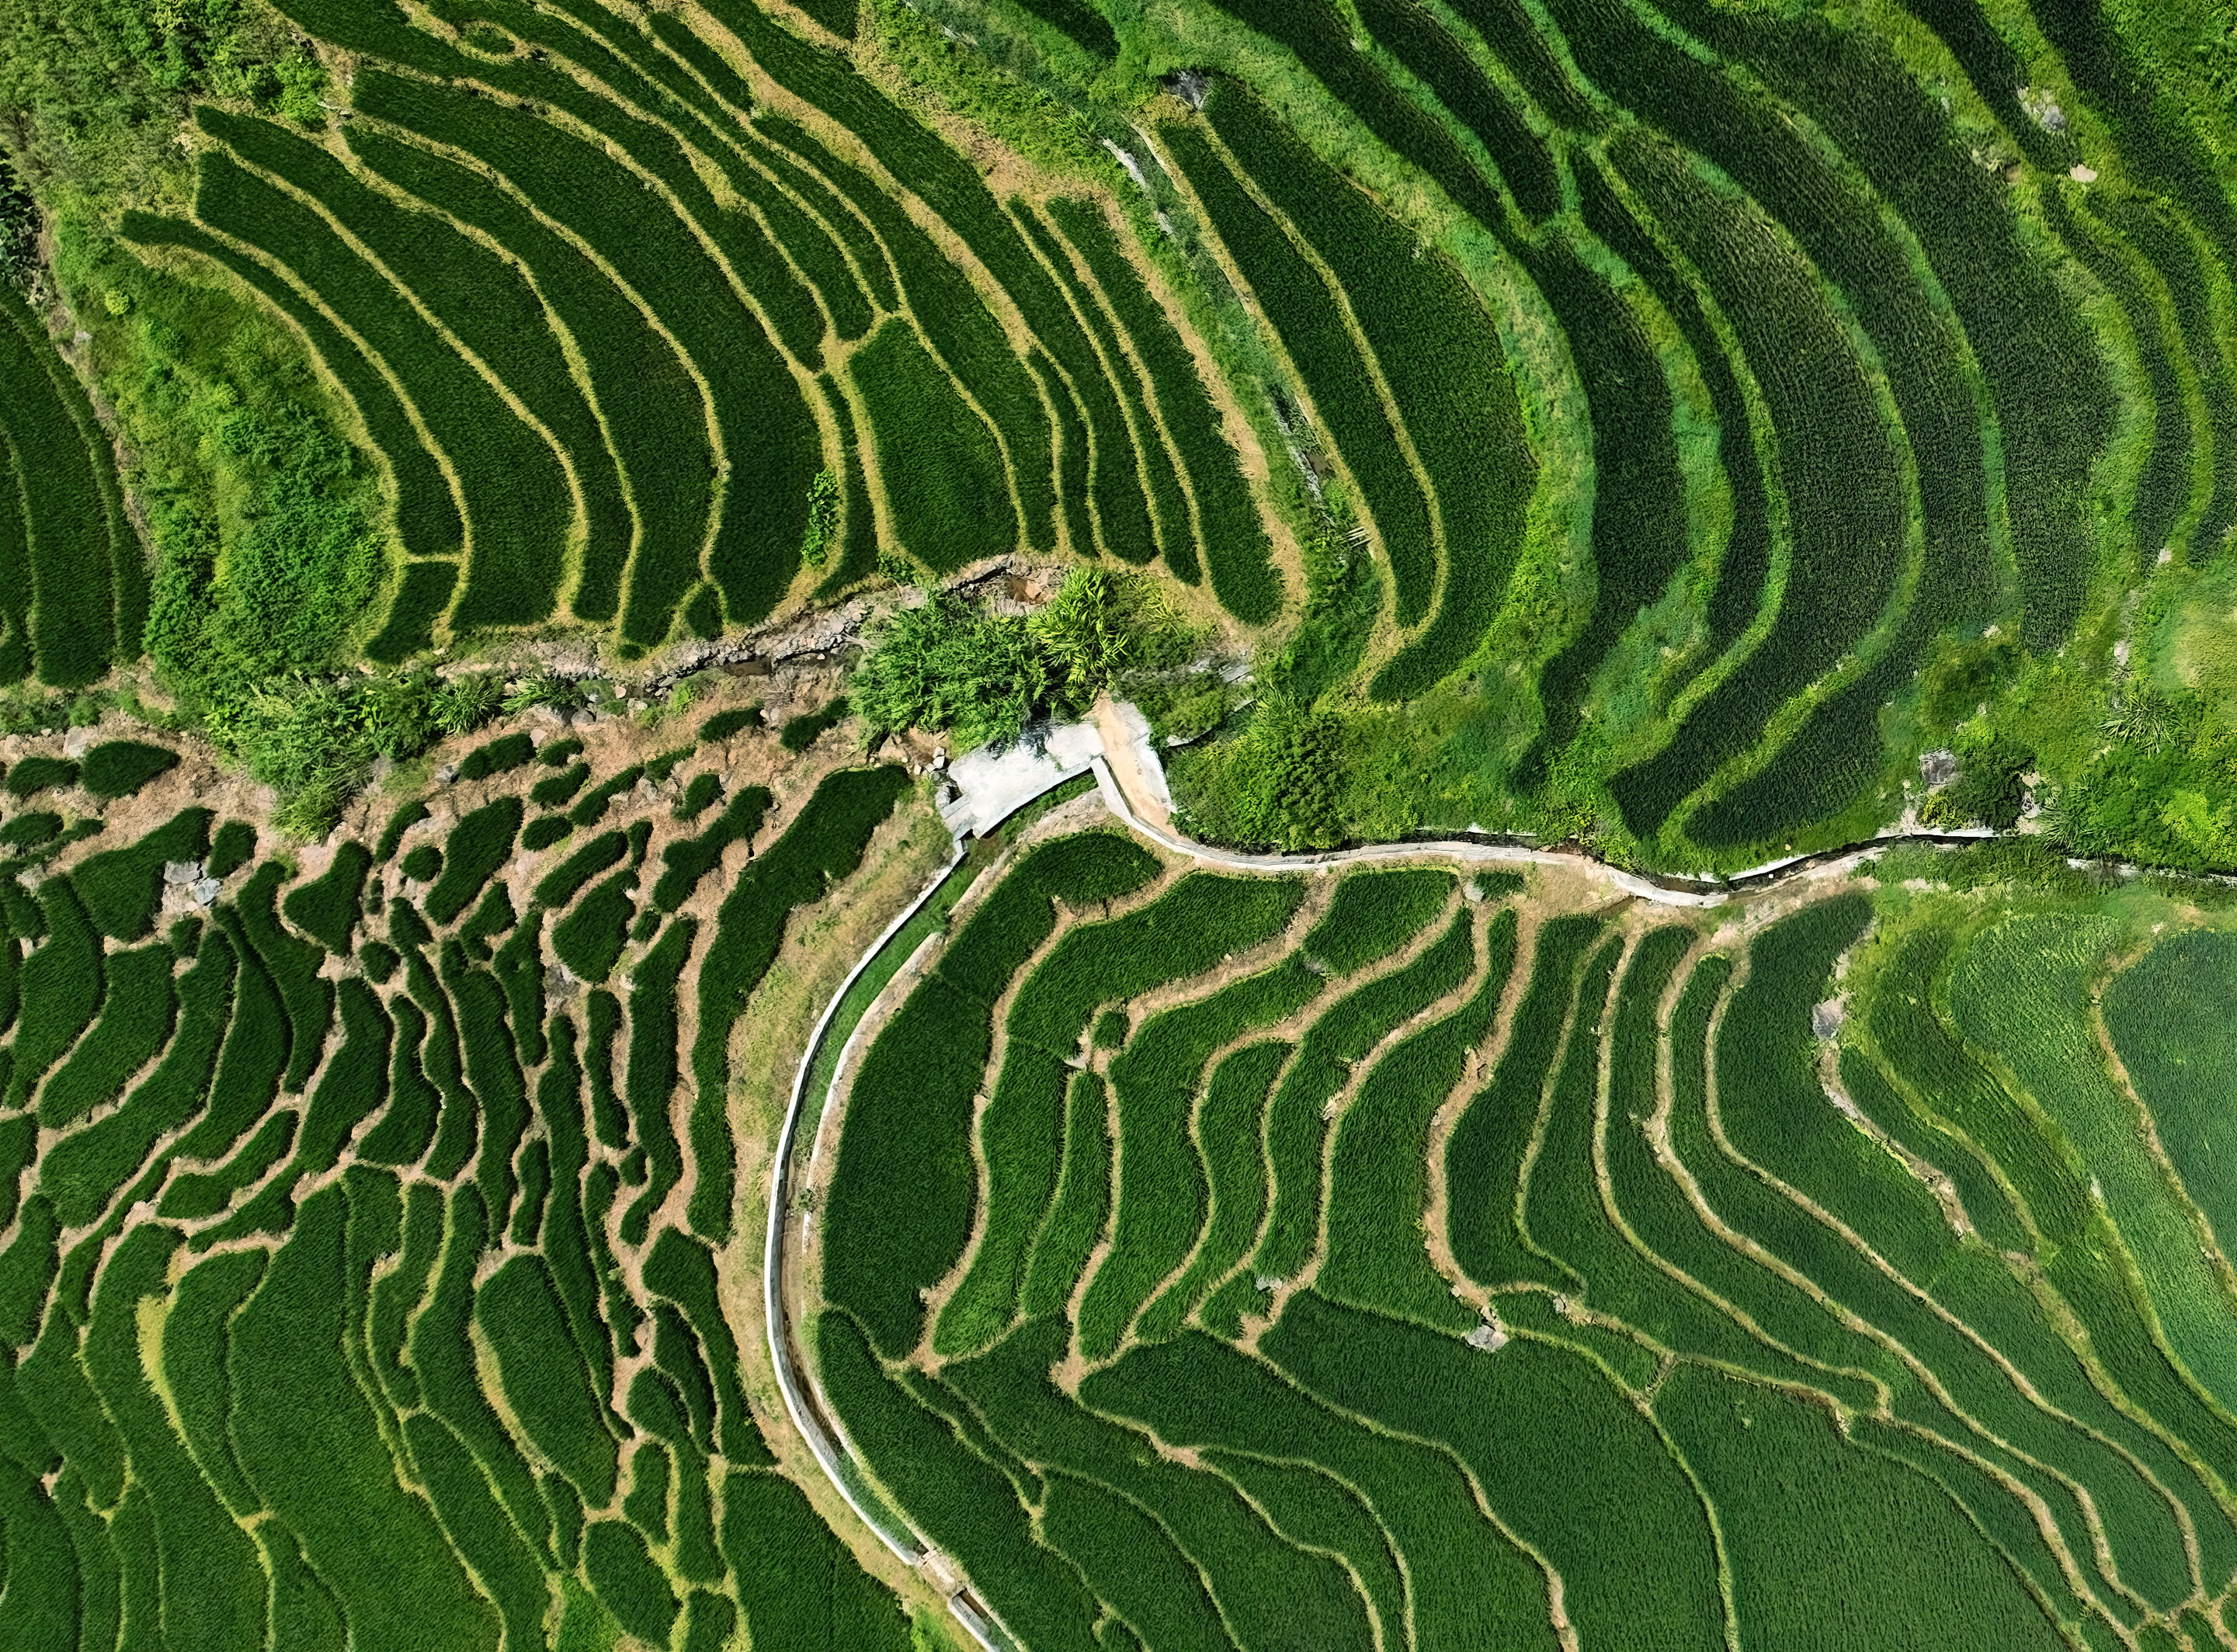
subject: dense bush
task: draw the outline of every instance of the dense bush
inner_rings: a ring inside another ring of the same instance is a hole
[[[1187,655],[1197,642],[1145,580],[1095,568],[1070,572],[1054,599],[1028,620],[996,615],[948,593],[934,592],[922,605],[897,610],[872,632],[870,651],[850,680],[848,703],[877,735],[909,728],[954,733],[960,747],[1013,742],[1037,718],[1082,715],[1096,694],[1130,668],[1167,667]]]
[[[525,732],[518,732],[479,746],[465,754],[458,766],[458,778],[463,781],[480,780],[520,767],[531,760],[535,750],[532,738]]]
[[[96,746],[88,752],[82,765],[82,784],[89,793],[98,798],[113,799],[134,794],[150,780],[178,766],[179,755],[169,748],[121,740]]]
[[[462,818],[446,839],[440,875],[425,899],[424,908],[430,921],[439,925],[450,924],[481,891],[487,880],[509,855],[522,822],[524,808],[518,797],[506,796],[493,800]]]
[[[63,759],[35,755],[20,760],[7,773],[5,783],[9,794],[19,798],[30,797],[45,790],[68,787],[77,783],[80,767],[76,762]]]
[[[1218,842],[1270,846],[1287,851],[1332,848],[1343,840],[1342,790],[1347,764],[1345,725],[1340,716],[1280,700],[1262,701],[1240,736],[1208,747],[1198,756],[1186,794],[1188,824],[1200,835]]]
[[[360,843],[347,839],[338,846],[328,869],[320,879],[299,885],[287,895],[281,908],[287,918],[334,955],[346,957],[350,950],[350,938],[360,919],[363,888],[373,859]]]
[[[207,844],[211,812],[204,808],[188,807],[129,846],[87,857],[71,874],[71,879],[96,928],[114,939],[129,942],[142,938],[152,931],[166,863],[200,861]]]

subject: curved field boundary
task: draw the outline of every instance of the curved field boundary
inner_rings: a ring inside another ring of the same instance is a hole
[[[1254,855],[1209,847],[1145,818],[1118,777],[1120,768],[1152,796],[1162,791],[1162,773],[1145,737],[1128,740],[1113,762],[1108,738],[1090,727],[1102,748],[1087,760],[1105,806],[1135,835],[1201,865],[1237,871],[1290,873],[1311,869],[1438,857],[1467,865],[1594,864],[1622,892],[1658,905],[1706,908],[1811,872],[1836,871],[1902,842],[1957,845],[1996,836],[1984,828],[1943,833],[1897,834],[1767,865],[1716,886],[1652,879],[1599,863],[1584,852],[1539,849],[1508,842],[1446,839],[1380,844],[1317,853]],[[773,1156],[763,1258],[763,1302],[768,1346],[788,1416],[829,1482],[868,1530],[904,1564],[921,1569],[937,1552],[875,1493],[822,1394],[793,1359],[794,1339],[782,1290],[794,1152],[804,1101],[823,1059],[824,1045],[855,986],[966,864],[966,837],[960,834],[947,864],[864,952],[832,997],[803,1049]],[[948,1599],[951,1614],[988,1651],[1017,1644],[957,1575]],[[1048,783],[1030,795],[1004,799],[1003,818],[1079,775],[1079,767],[1051,764]],[[818,1121],[835,1098],[848,1056],[861,1035],[859,1017],[830,1070]],[[934,1576],[953,1570],[943,1556]]]

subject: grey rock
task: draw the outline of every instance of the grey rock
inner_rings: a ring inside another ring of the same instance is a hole
[[[193,885],[190,892],[196,904],[206,908],[214,904],[222,888],[221,883],[216,879],[205,877]]]
[[[203,865],[201,861],[189,861],[166,862],[163,870],[163,880],[166,885],[194,885],[203,879]]]

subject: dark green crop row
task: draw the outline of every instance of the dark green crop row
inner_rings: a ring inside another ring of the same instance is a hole
[[[1389,1049],[1363,1080],[1336,1129],[1330,1155],[1323,1220],[1327,1254],[1315,1287],[1331,1298],[1448,1330],[1467,1331],[1474,1318],[1431,1262],[1424,1239],[1429,1209],[1428,1160],[1430,1120],[1467,1074],[1470,1053],[1490,1035],[1515,958],[1517,925],[1511,908],[1495,918],[1485,934],[1481,979],[1471,998]],[[1460,1145],[1457,1125],[1448,1154],[1448,1186],[1458,1189],[1455,1209],[1476,1188],[1501,1185],[1455,1172],[1450,1159]]]
[[[1468,155],[1444,127],[1390,81],[1366,52],[1356,47],[1350,25],[1330,0],[1217,0],[1220,8],[1291,50],[1330,93],[1396,154],[1420,168],[1461,207],[1486,226],[1499,226],[1504,214],[1501,201]],[[1534,40],[1534,25],[1523,14],[1511,25]],[[1514,0],[1494,0],[1504,10]],[[1495,31],[1478,24],[1488,40]]]
[[[688,1216],[692,1228],[718,1245],[729,1241],[735,1192],[736,1149],[728,1119],[730,1031],[778,954],[787,921],[795,909],[815,902],[859,868],[872,833],[887,820],[911,783],[906,767],[888,764],[874,768],[840,770],[823,780],[780,838],[749,861],[719,908],[715,931],[700,964],[692,1065],[696,1090],[689,1133],[697,1180]]]
[[[2002,444],[2008,510],[2020,588],[2022,638],[2031,649],[2049,653],[2066,639],[2078,618],[2095,559],[2082,477],[2112,431],[2116,409],[2093,344],[2048,271],[2022,242],[2004,200],[2008,186],[1975,161],[1937,104],[1889,50],[1860,28],[1836,29],[1819,20],[1736,29],[1709,9],[1686,2],[1671,9],[1730,56],[1743,61],[1810,114],[1897,210],[1920,243],[1957,317],[1987,386]],[[2027,117],[2005,127],[2020,144],[2041,148],[2052,169],[2066,170],[2062,137]],[[1957,18],[1943,5],[1933,20],[1947,38],[1983,29],[1978,17]],[[1805,238],[1805,244],[1847,291],[1858,283]],[[1991,101],[2011,101],[2017,79],[1979,87]],[[1914,428],[1924,470],[1939,461]],[[1868,311],[1864,319],[1877,340],[1890,329]],[[1907,425],[1919,418],[1898,379]]]
[[[1148,373],[1161,418],[1187,476],[1196,504],[1204,558],[1215,594],[1231,614],[1249,623],[1263,623],[1277,609],[1281,588],[1270,565],[1270,547],[1235,455],[1184,341],[1124,253],[1102,213],[1062,196],[1049,203],[1050,216],[1085,260],[1099,294],[1125,331]]]
[[[854,1084],[849,1116],[868,1121],[843,1137],[827,1205],[825,1293],[861,1319],[878,1345],[896,1354],[915,1345],[924,1312],[918,1289],[940,1279],[968,1238],[976,1182],[967,1140],[973,1098],[980,1083],[992,1043],[992,1003],[1054,929],[1054,898],[1077,905],[1124,894],[1156,875],[1156,861],[1128,839],[1086,833],[1037,848],[993,891],[949,944],[937,971],[919,985],[871,1045]],[[883,1192],[900,1177],[916,1188],[904,1233],[896,1237],[869,1213],[886,1208]]]
[[[453,622],[461,627],[533,622],[548,615],[557,600],[561,553],[575,514],[562,460],[544,438],[523,424],[480,376],[446,345],[381,273],[365,262],[316,211],[215,151],[200,161],[195,211],[201,222],[263,252],[297,278],[393,372],[432,438],[452,458],[464,492],[472,553]]]
[[[1655,348],[1623,297],[1565,246],[1530,259],[1527,267],[1563,332],[1590,411],[1594,472],[1592,539],[1595,586],[1589,619],[1541,670],[1539,691],[1547,721],[1523,767],[1526,784],[1534,785],[1576,733],[1593,676],[1640,611],[1660,599],[1686,559],[1688,547],[1684,493],[1672,427],[1672,401]]]
[[[1254,1272],[1281,1280],[1303,1267],[1310,1254],[1320,1226],[1323,1201],[1321,1168],[1328,1124],[1323,1109],[1349,1081],[1350,1070],[1388,1034],[1466,981],[1474,951],[1468,919],[1455,917],[1441,938],[1406,965],[1338,999],[1316,1020],[1269,1106],[1267,1137],[1272,1192],[1270,1216],[1254,1261]]]
[[[906,321],[895,319],[852,359],[848,370],[863,399],[891,518],[907,552],[936,573],[952,572],[981,555],[993,554],[1015,544],[1017,527],[1003,455],[983,419],[956,393],[955,382],[930,357]]]
[[[500,797],[462,817],[445,841],[442,873],[425,898],[424,908],[430,922],[445,926],[455,920],[510,855],[525,812],[518,797]]]
[[[1138,565],[1148,563],[1158,554],[1147,500],[1143,493],[1134,437],[1104,373],[1100,371],[1072,383],[1078,410],[1072,411],[1072,397],[1045,382],[1061,419],[1084,420],[1083,454],[1072,451],[1069,439],[1059,457],[1072,486],[1083,477],[1100,532],[1099,539],[1082,542],[1083,552],[1095,543],[1121,560]],[[1021,218],[1026,234],[1053,266],[1093,330],[1100,320],[1093,298],[1072,280],[1069,266],[1033,217]],[[1149,456],[1151,471],[1169,479],[1161,447]],[[1104,356],[1123,370],[1124,363],[1105,334]]]
[[[1190,877],[1132,914],[1075,930],[1026,978],[1006,1017],[1007,1056],[980,1124],[980,1147],[988,1166],[987,1209],[974,1262],[935,1327],[935,1345],[952,1353],[982,1347],[1008,1325],[1029,1268],[1035,1238],[1059,1185],[1065,1108],[1064,1063],[1078,1051],[1098,1008],[1193,976],[1269,938],[1286,923],[1303,892],[1294,883]],[[1182,1107],[1211,1044],[1291,1010],[1318,990],[1319,978],[1293,965],[1253,975],[1195,1008],[1160,1017],[1138,1033],[1112,1069],[1123,1133],[1132,1111],[1175,1102]],[[1193,1236],[1151,1223],[1158,1234],[1138,1271],[1160,1279],[1162,1247]],[[1123,1186],[1161,1186],[1160,1167],[1127,1162]],[[1130,1265],[1138,1247],[1129,1246],[1118,1260]],[[1141,1073],[1139,1094],[1127,1078]],[[1120,1219],[1132,1220],[1122,1196]]]
[[[459,505],[446,478],[387,380],[358,344],[270,267],[195,226],[133,211],[123,219],[122,234],[134,246],[188,250],[227,270],[287,317],[303,335],[359,414],[396,488],[395,517],[399,543],[412,556],[455,556],[464,546],[465,529]],[[425,643],[456,579],[456,565],[446,562],[408,563],[377,658],[393,662]]]
[[[591,257],[556,233],[516,200],[465,167],[362,125],[347,128],[352,151],[365,166],[461,223],[482,229],[517,259],[578,350],[636,515],[635,555],[641,563],[682,556],[692,569],[713,503],[714,461],[709,450],[703,398],[672,346]],[[609,621],[618,611],[630,546],[622,556],[602,562],[586,555],[571,608],[578,618]]]
[[[361,918],[362,891],[373,859],[360,843],[348,839],[337,847],[327,871],[318,879],[303,883],[289,893],[281,907],[287,919],[336,956],[347,956],[351,948],[350,938]]]
[[[1598,167],[1577,172],[1585,220],[1591,231],[1645,281],[1664,310],[1676,320],[1707,386],[1719,427],[1719,460],[1731,493],[1733,517],[1708,607],[1700,662],[1706,665],[1742,637],[1755,617],[1771,569],[1771,530],[1764,471],[1752,438],[1752,420],[1738,378],[1695,290],[1648,235]]]
[[[127,942],[140,940],[151,931],[161,894],[163,870],[166,863],[201,861],[207,851],[212,813],[206,808],[188,807],[129,846],[88,856],[71,874],[71,881],[96,928],[113,939]]]
[[[544,304],[512,260],[488,249],[432,213],[407,210],[361,181],[332,154],[266,122],[228,116],[206,106],[197,115],[202,128],[241,159],[312,197],[510,392],[552,438],[581,491],[587,537],[583,554],[585,569],[619,568],[628,556],[633,524],[621,479],[596,413],[576,384]],[[471,565],[465,602],[469,622],[478,601],[479,563]],[[524,563],[505,576],[528,579],[539,571]]]
[[[567,112],[591,127],[676,195],[684,221],[714,246],[741,286],[766,311],[777,343],[797,361],[815,362],[827,326],[814,295],[789,267],[782,252],[750,216],[721,207],[693,164],[684,142],[690,142],[725,174],[740,171],[734,152],[690,105],[705,95],[679,100],[665,95],[640,70],[654,64],[676,85],[699,91],[689,76],[673,68],[640,32],[593,7],[566,6],[577,27],[548,11],[505,0],[491,0],[485,13],[540,52],[499,68],[476,67],[480,76],[519,97]],[[573,61],[604,83],[595,91],[544,59],[544,51]],[[608,40],[623,46],[620,55],[607,48]]]
[[[2234,388],[2212,293],[2211,263],[2193,241],[2188,224],[2148,202],[2114,198],[2098,202],[2095,214],[2116,230],[2150,262],[2165,284],[2175,330],[2188,355],[2204,404],[2206,427],[2213,457],[2211,490],[2203,511],[2190,536],[2187,558],[2194,565],[2204,565],[2226,549],[2233,530],[2237,530],[2237,388]],[[2171,418],[2177,405],[2161,404],[2160,417]]]
[[[683,348],[709,387],[724,444],[723,504],[706,563],[734,622],[747,622],[767,614],[782,595],[795,564],[809,479],[819,460],[809,412],[759,323],[742,325],[736,303],[720,296],[729,286],[687,227],[617,161],[536,116],[490,99],[464,96],[370,69],[356,78],[353,95],[359,109],[439,143],[452,144],[493,166],[536,207],[593,247]],[[663,638],[676,607],[698,576],[697,535],[663,544],[663,561],[633,568],[624,609],[624,637],[646,644]],[[676,464],[675,454],[645,452],[653,468]]]
[[[696,837],[674,840],[663,850],[663,870],[652,892],[652,904],[661,911],[671,912],[680,908],[734,843],[750,840],[760,826],[773,797],[764,787],[747,787],[734,795],[722,814]]]
[[[1747,750],[1780,705],[1828,669],[1871,630],[1902,571],[1905,513],[1897,460],[1862,369],[1818,286],[1779,234],[1704,184],[1671,150],[1627,140],[1616,151],[1622,172],[1705,277],[1739,338],[1772,416],[1793,548],[1782,606],[1768,633],[1747,658],[1695,706],[1669,745],[1650,760],[1614,777],[1609,785],[1632,829],[1649,835],[1725,761]]]
[[[1022,530],[1026,543],[1038,550],[1053,549],[1054,493],[1051,478],[1050,426],[1032,378],[970,280],[868,174],[826,155],[822,170],[869,222],[894,263],[910,310],[946,370],[978,404],[1000,435],[1025,513]],[[764,120],[760,129],[779,143],[793,148],[794,129],[781,122]]]
[[[28,614],[19,596],[11,599],[10,615],[29,629],[30,659],[17,663],[36,668],[40,681],[59,687],[79,687],[102,677],[115,657],[137,658],[147,607],[148,576],[135,534],[124,519],[109,440],[95,421],[82,389],[48,339],[43,326],[15,292],[0,296],[0,395],[8,411],[3,426],[12,474],[5,479],[19,489],[29,563],[14,569],[19,592],[29,588]]]
[[[1389,559],[1399,621],[1408,626],[1429,615],[1436,588],[1437,563],[1429,503],[1404,457],[1389,411],[1376,393],[1335,298],[1274,220],[1250,199],[1198,128],[1169,124],[1160,134],[1188,178],[1268,321],[1283,340],[1329,438],[1358,484],[1363,513],[1372,520]]]
[[[1561,180],[1547,143],[1531,130],[1516,108],[1444,28],[1415,0],[1363,0],[1358,10],[1368,30],[1480,141],[1525,218],[1541,222],[1560,214],[1562,205]]]

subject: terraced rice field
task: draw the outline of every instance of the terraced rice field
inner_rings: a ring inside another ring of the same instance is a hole
[[[2231,1131],[2215,1101],[2231,947],[2220,928],[2151,928],[2116,901],[1959,903],[1836,881],[1687,923],[1670,909],[1589,899],[1566,873],[1462,877],[1433,865],[1315,877],[1227,875],[1164,862],[1124,835],[1090,830],[1023,846],[888,991],[822,1127],[804,1320],[823,1394],[876,1485],[1024,1647],[2158,1647],[2225,1645],[2237,1569],[2237,1452],[2227,1350],[2237,1328],[2220,1179]]]
[[[2237,867],[2237,130],[2227,0],[303,0],[137,7],[51,0],[0,34],[0,1649],[940,1649],[960,1626],[1012,1652],[2237,1646],[2237,1194],[2225,1188],[2237,947],[2221,885],[2143,873]],[[1080,715],[1106,691],[1149,719],[1138,833],[1073,788],[973,843],[936,824],[971,740]],[[1548,852],[1490,872],[1495,834],[1641,871],[1736,871],[1916,822],[2019,834],[1683,896]],[[650,737],[709,692],[733,699],[677,746]],[[1348,849],[1311,867],[1224,850]]]
[[[343,69],[324,128],[201,106],[190,211],[126,215],[124,240],[162,267],[253,293],[301,338],[386,472],[397,550],[366,648],[379,661],[559,623],[604,633],[622,661],[861,588],[888,551],[938,576],[1009,553],[1117,559],[1198,587],[1246,629],[1351,612],[1319,694],[1361,708],[1427,701],[1500,730],[1465,747],[1466,785],[1409,793],[1400,813],[1572,823],[1661,863],[1741,865],[1799,839],[1838,839],[1900,813],[1906,764],[1970,684],[2102,642],[2100,622],[2161,567],[2213,564],[2232,517],[2227,260],[2237,219],[2180,112],[2140,97],[2136,53],[2089,3],[1920,0],[1866,16],[1613,0],[1188,0],[1120,28],[1074,0],[938,0],[926,14],[716,0],[688,7],[280,0]],[[927,113],[904,41],[945,31],[936,93],[1002,135]]]
[[[0,685],[30,681],[70,689],[103,678],[114,661],[137,657],[149,601],[145,556],[125,513],[111,435],[97,419],[80,380],[57,353],[43,319],[11,287],[0,297]]]
[[[997,195],[966,160],[866,81],[744,3],[634,22],[598,5],[487,5],[425,31],[391,9],[303,2],[282,9],[318,37],[356,55],[347,128],[326,135],[205,108],[192,219],[132,217],[128,239],[222,267],[286,313],[362,420],[392,475],[403,562],[373,655],[395,661],[439,641],[567,618],[610,630],[625,659],[670,639],[757,623],[791,596],[858,582],[888,543],[936,574],[1015,549],[1154,563],[1190,584],[1210,574],[1223,602],[1253,622],[1277,611],[1267,536],[1196,370],[1096,204]],[[841,477],[836,558],[803,549],[815,484]],[[1096,260],[1113,313],[1074,258]]]
[[[749,997],[775,965],[789,918],[907,839],[902,770],[829,765],[682,818],[746,747],[711,741],[566,801],[612,761],[603,737],[535,742],[522,732],[474,747],[452,790],[403,809],[377,843],[345,836],[312,860],[280,856],[255,826],[191,802],[213,784],[207,764],[141,744],[96,745],[80,762],[29,754],[8,771],[0,1046],[0,1646],[326,1647],[907,1647],[910,1630],[890,1589],[864,1573],[770,1451],[768,1390],[736,1280],[718,1266],[741,1206],[730,1050]]]

